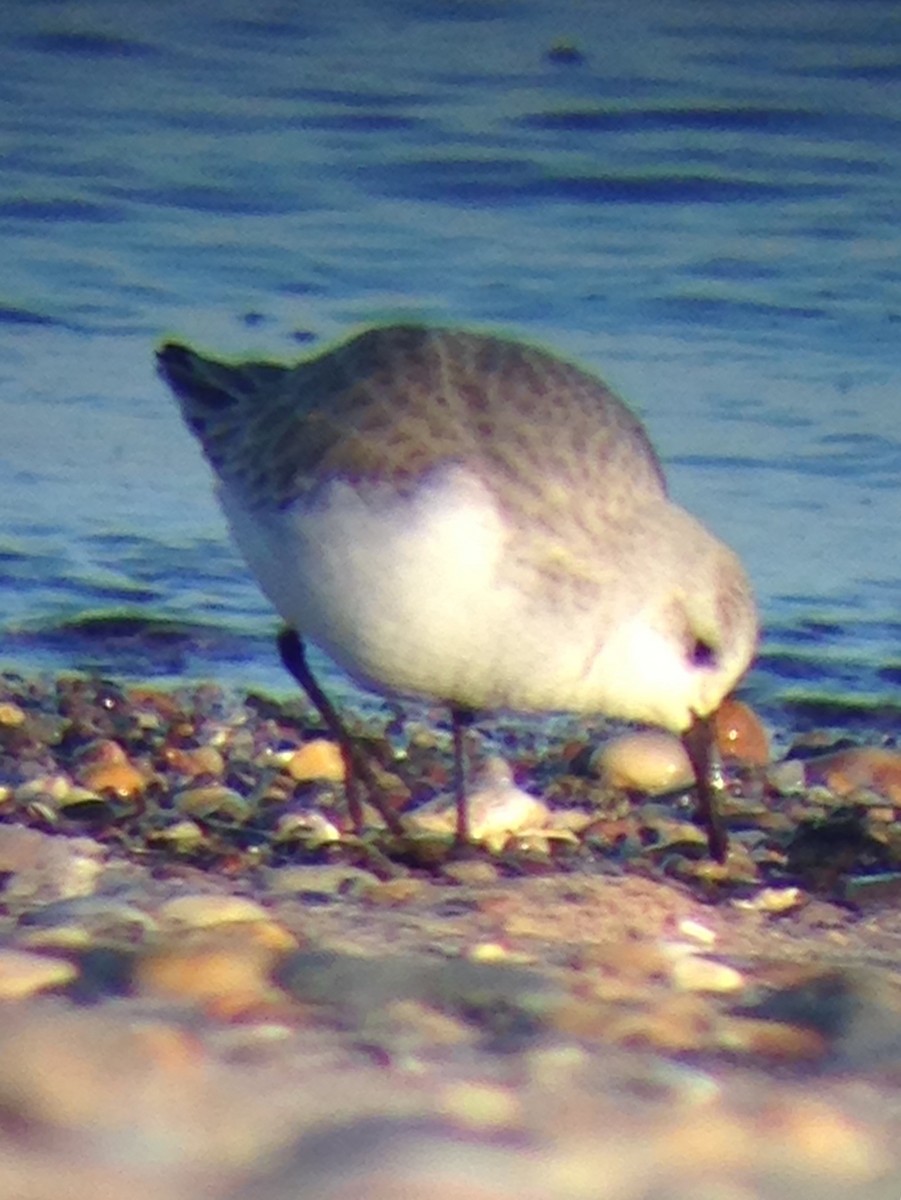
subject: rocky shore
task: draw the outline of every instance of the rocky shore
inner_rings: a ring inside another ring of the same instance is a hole
[[[453,854],[442,825],[449,782],[448,732],[428,722],[360,721],[357,728],[412,836],[351,836],[343,809],[341,761],[303,707],[203,686],[168,693],[80,677],[47,680],[8,675],[0,679],[0,1194],[23,1200],[133,1196],[140,1200],[350,1200],[359,1196],[443,1200],[647,1200],[896,1199],[901,1192],[901,914],[901,757],[891,745],[860,747],[807,737],[772,764],[751,715],[738,708],[723,729],[732,853],[723,867],[709,862],[668,746],[577,729],[555,740],[493,723],[484,742],[487,770],[474,798],[484,844],[465,857]]]

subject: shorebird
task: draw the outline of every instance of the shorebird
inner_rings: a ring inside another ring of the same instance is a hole
[[[161,346],[157,361],[217,477],[218,496],[235,541],[285,625],[278,642],[283,663],[308,695],[345,754],[349,812],[357,830],[364,824],[358,780],[396,834],[404,828],[398,815],[380,799],[374,774],[309,668],[304,642],[313,642],[362,686],[386,693],[446,702],[452,715],[457,839],[468,839],[463,731],[480,711],[597,713],[662,726],[681,735],[696,773],[698,808],[713,858],[724,859],[728,843],[713,791],[711,716],[750,664],[757,638],[757,615],[748,579],[736,555],[668,496],[662,466],[639,420],[599,378],[547,352],[518,341],[454,329],[398,325],[371,329],[292,366],[256,361],[225,364],[174,342]]]

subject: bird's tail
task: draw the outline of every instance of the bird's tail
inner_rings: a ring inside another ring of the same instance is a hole
[[[269,363],[249,362],[235,365],[206,358],[180,343],[166,342],[157,352],[157,367],[162,378],[168,383],[180,402],[186,421],[194,427],[206,417],[253,402],[260,391],[265,388],[270,389],[287,368]]]

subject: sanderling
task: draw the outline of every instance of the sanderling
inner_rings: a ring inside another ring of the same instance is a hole
[[[354,779],[360,778],[395,833],[403,826],[391,807],[379,802],[373,774],[308,667],[303,641],[313,642],[361,685],[385,693],[439,699],[452,712],[458,840],[468,836],[463,736],[466,725],[482,710],[590,712],[657,725],[682,734],[696,773],[701,818],[713,857],[723,859],[728,846],[712,785],[710,717],[750,664],[758,627],[751,589],[737,556],[668,496],[661,465],[639,420],[601,380],[529,344],[471,332],[401,325],[371,329],[291,367],[264,362],[220,363],[173,342],[159,350],[158,363],[218,477],[218,496],[239,548],[286,625],[278,641],[283,660],[340,743],[348,766],[348,805],[356,827],[363,819]]]

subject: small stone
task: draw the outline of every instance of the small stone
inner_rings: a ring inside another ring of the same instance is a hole
[[[365,890],[364,897],[366,903],[374,907],[401,907],[421,901],[429,889],[429,884],[422,880],[409,877],[400,877],[374,883]]]
[[[14,800],[17,805],[24,807],[40,802],[49,803],[53,809],[58,808],[59,803],[67,798],[73,790],[72,780],[66,775],[60,773],[39,776],[20,785],[15,789]]]
[[[321,812],[312,809],[299,812],[284,813],[278,820],[274,835],[276,841],[300,841],[312,847],[330,844],[341,840],[341,832],[337,825]]]
[[[742,973],[726,964],[692,954],[688,954],[677,959],[672,968],[672,975],[675,986],[683,991],[692,992],[727,993],[739,990],[745,985],[745,979]]]
[[[91,931],[79,925],[60,925],[50,929],[40,929],[30,930],[20,933],[17,938],[17,946],[30,950],[51,950],[59,952],[75,952],[87,949],[95,945],[96,941]]]
[[[889,824],[895,820],[895,811],[893,806],[887,806],[881,796],[878,802],[872,802],[868,803],[868,818],[871,823],[884,824]],[[859,794],[855,793],[855,797]]]
[[[461,885],[481,887],[496,883],[499,877],[499,871],[496,863],[483,859],[474,858],[448,862],[442,866],[442,875],[449,880]]]
[[[805,899],[805,894],[799,887],[792,885],[785,887],[764,887],[752,897],[745,899],[740,898],[733,901],[734,907],[776,914],[786,912],[804,903]]]
[[[19,930],[69,930],[78,927],[88,932],[95,941],[127,940],[134,941],[156,930],[156,921],[142,909],[133,904],[103,896],[83,896],[50,902],[20,917]]]
[[[493,942],[480,942],[472,946],[466,953],[467,959],[474,962],[492,963],[499,962],[512,962],[525,965],[535,960],[526,955],[514,954],[500,942]]]
[[[350,865],[324,865],[286,866],[272,869],[266,872],[266,880],[269,892],[274,896],[354,897],[359,896],[379,882],[374,874],[361,868]]]
[[[199,893],[180,896],[165,902],[158,908],[157,915],[160,922],[195,928],[206,928],[212,926],[237,922],[268,922],[270,918],[268,911],[255,901],[240,896]]]
[[[200,826],[193,820],[186,818],[164,825],[160,828],[148,833],[148,841],[156,844],[163,843],[168,845],[177,851],[187,853],[197,848],[204,842],[206,835]]]
[[[225,773],[225,761],[220,751],[213,746],[208,745],[196,748],[166,747],[163,756],[168,766],[174,771],[183,776],[194,777],[207,775],[219,778]]]
[[[766,781],[779,795],[785,795],[802,791],[806,783],[805,765],[802,759],[789,759],[773,764],[766,770]]]
[[[11,949],[0,949],[0,999],[18,999],[47,989],[66,985],[78,976],[78,969],[66,959]]]
[[[708,948],[713,946],[717,939],[716,933],[708,926],[692,918],[683,918],[678,921],[677,928],[680,935]]]
[[[468,808],[471,838],[475,841],[490,842],[496,839],[505,840],[508,835],[540,829],[548,824],[550,813],[548,808],[541,800],[517,787],[513,781],[512,770],[502,758],[495,757],[488,760],[477,777],[468,796]],[[442,796],[424,805],[409,815],[410,823],[427,832],[443,833],[453,831],[457,812],[453,802]]]
[[[901,806],[901,753],[887,749],[867,747],[853,747],[805,760],[805,775],[807,784],[822,783],[838,796],[845,796],[858,789],[869,789]]]
[[[173,798],[173,807],[187,816],[202,819],[215,817],[241,823],[247,820],[254,812],[254,805],[237,791],[231,788],[216,784],[191,788],[180,791]]]
[[[274,959],[274,949],[261,945],[235,944],[231,934],[225,940],[221,934],[210,937],[208,933],[201,936],[193,935],[186,944],[164,948],[138,959],[134,965],[133,980],[137,991],[214,1007],[223,1016],[237,1014],[249,1008],[272,1003],[279,995],[269,979],[269,969]]]
[[[80,772],[80,781],[85,788],[94,793],[111,792],[125,799],[139,794],[146,789],[146,780],[139,770],[126,760],[119,762],[102,762],[90,765]]]
[[[500,1129],[514,1126],[521,1118],[520,1105],[514,1092],[498,1085],[458,1081],[448,1086],[442,1095],[442,1106],[447,1113],[466,1127],[484,1129]]]
[[[605,743],[591,756],[591,767],[608,787],[641,792],[650,795],[663,794],[689,786],[694,780],[694,772],[686,751],[679,738],[664,732],[648,730],[623,734]]]
[[[7,905],[19,905],[25,901],[32,903],[90,895],[103,868],[104,847],[90,838],[80,837],[59,838],[17,825],[0,825],[0,872],[4,877],[4,900]]]
[[[21,726],[26,721],[26,713],[21,707],[12,702],[4,702],[0,704],[0,726],[13,727]]]
[[[717,1032],[718,1043],[722,1049],[736,1053],[778,1061],[816,1061],[824,1057],[828,1049],[826,1038],[816,1030],[782,1022],[741,1016],[726,1017]]]
[[[340,749],[336,743],[324,738],[316,738],[307,742],[291,754],[284,766],[293,779],[299,782],[319,780],[340,783],[345,780],[345,765]]]
[[[769,738],[761,722],[749,705],[728,697],[720,706],[713,719],[716,743],[723,758],[737,761],[748,766],[765,766],[769,761],[770,753]]]

